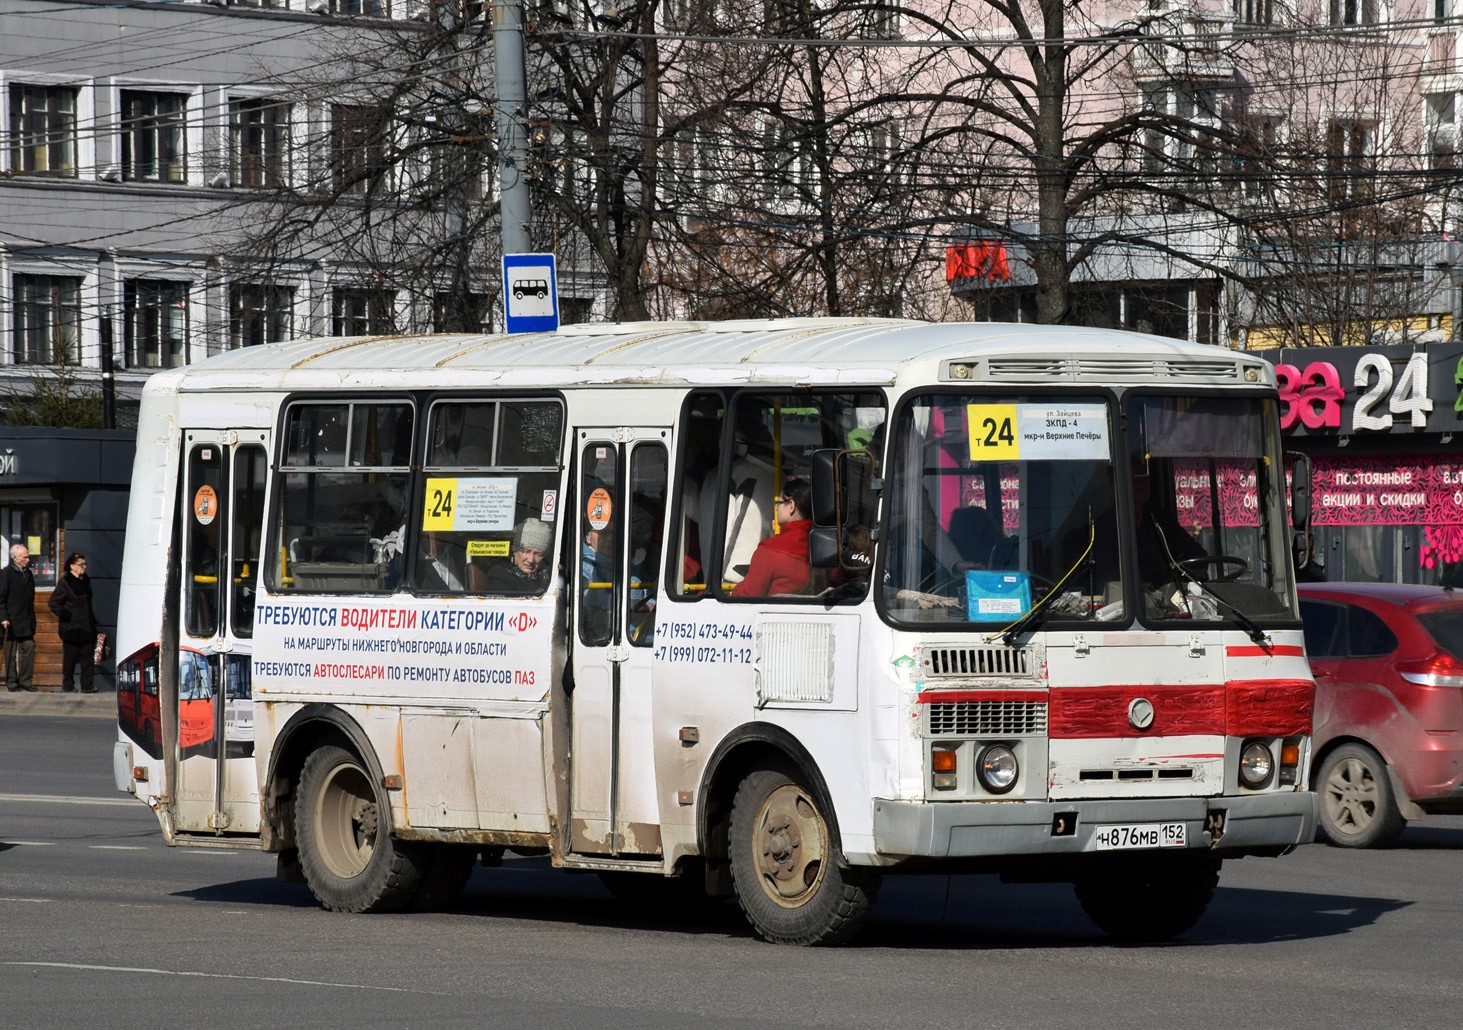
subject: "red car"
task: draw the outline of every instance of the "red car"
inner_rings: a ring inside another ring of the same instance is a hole
[[[1427,586],[1373,583],[1318,583],[1299,586],[1307,654],[1317,683],[1311,783],[1319,796],[1320,828],[1334,845],[1368,848],[1394,839],[1409,821],[1430,813],[1463,813],[1463,592]]]

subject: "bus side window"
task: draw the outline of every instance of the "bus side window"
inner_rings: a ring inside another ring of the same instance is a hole
[[[713,473],[717,488],[711,508],[706,490],[702,497],[703,526],[711,523],[709,512],[723,516],[723,547],[719,569],[722,595],[740,598],[821,595],[831,586],[839,586],[841,599],[861,597],[867,584],[856,576],[840,576],[836,583],[823,568],[812,568],[808,543],[811,514],[809,491],[814,452],[829,449],[864,452],[879,435],[884,421],[884,402],[881,394],[807,391],[773,394],[744,391],[733,400],[733,448],[726,473]],[[872,557],[868,530],[873,518],[873,505],[865,499],[849,497],[841,530],[862,526],[860,553],[849,557],[853,572],[866,567]]]
[[[664,527],[665,498],[668,476],[666,448],[658,442],[636,446],[631,457],[630,482],[629,570],[630,586],[627,596],[626,638],[632,646],[648,647],[653,644],[654,621],[659,592],[660,550]]]
[[[542,595],[551,580],[564,409],[558,399],[438,400],[430,408],[422,492],[414,506],[411,582],[414,591],[423,594]]]
[[[666,576],[673,596],[693,601],[707,594],[706,571],[703,567],[703,543],[710,540],[715,527],[702,524],[703,494],[713,494],[717,487],[711,473],[717,467],[726,402],[718,392],[707,391],[693,394],[689,397],[679,424],[678,473],[675,493],[677,513]]]
[[[395,590],[401,575],[401,542],[406,524],[414,409],[408,402],[396,399],[328,404],[293,404],[286,415],[285,452],[277,487],[279,499],[265,574],[266,583],[276,592],[386,593]]]

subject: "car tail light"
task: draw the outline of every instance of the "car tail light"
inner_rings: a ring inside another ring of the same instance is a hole
[[[1447,651],[1440,651],[1423,661],[1399,663],[1396,666],[1397,673],[1405,680],[1415,684],[1438,687],[1463,687],[1463,663]]]

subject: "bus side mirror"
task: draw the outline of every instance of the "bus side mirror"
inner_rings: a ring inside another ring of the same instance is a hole
[[[840,500],[838,486],[837,468],[840,451],[832,447],[813,451],[810,481],[812,511],[811,516],[815,527],[835,527],[839,525]]]
[[[1311,499],[1312,483],[1310,458],[1303,454],[1287,454],[1291,461],[1291,485],[1290,489],[1291,507],[1291,522],[1294,528],[1303,533],[1308,529],[1311,517]]]
[[[815,568],[825,569],[838,568],[841,563],[840,531],[832,527],[815,527],[809,531],[808,540],[810,565]]]

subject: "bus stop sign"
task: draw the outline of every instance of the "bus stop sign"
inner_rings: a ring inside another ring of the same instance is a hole
[[[555,257],[551,254],[504,254],[503,259],[503,284],[505,303],[505,328],[508,333],[551,332],[558,330],[559,322]]]

